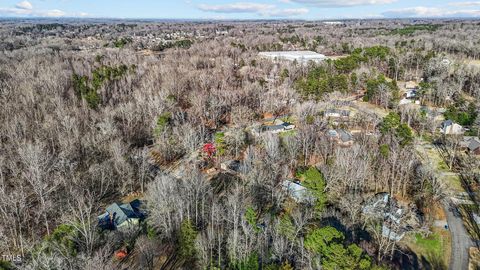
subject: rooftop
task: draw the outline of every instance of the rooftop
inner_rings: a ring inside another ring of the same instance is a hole
[[[309,193],[306,187],[303,186],[299,183],[294,180],[285,180],[282,185],[283,187],[295,201],[300,202],[312,202],[313,198]]]
[[[142,218],[143,216],[140,210],[141,202],[138,200],[131,201],[133,202],[122,204],[114,203],[107,207],[105,213],[99,216],[99,223],[100,227],[104,228],[108,228],[112,225],[116,227],[120,225],[126,221],[130,218]],[[110,218],[113,218],[113,224],[110,224]]]
[[[322,61],[326,59],[326,56],[312,51],[274,51],[270,52],[260,52],[259,55],[265,57],[282,59],[286,60],[293,61],[295,60],[304,62],[311,61]]]

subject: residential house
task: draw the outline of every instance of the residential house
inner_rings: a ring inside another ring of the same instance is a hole
[[[417,105],[421,103],[417,100],[416,102],[413,98],[407,98],[405,97],[399,101],[399,105],[404,105],[417,104]]]
[[[344,119],[348,120],[349,117],[351,112],[348,110],[333,109],[329,109],[325,111],[324,116],[328,118],[337,118]]]
[[[327,135],[330,141],[332,141],[341,146],[345,147],[349,147],[353,145],[354,141],[352,134],[347,131],[343,130],[344,129],[335,130],[331,130],[327,131]]]
[[[285,122],[279,119],[275,119],[272,123],[265,123],[260,126],[261,127],[255,128],[253,130],[253,134],[258,136],[262,133],[279,133],[287,131],[294,130],[295,129],[295,125],[291,124],[292,123]]]
[[[365,214],[379,216],[379,217],[383,216],[383,211],[386,207],[390,200],[390,194],[385,192],[383,192],[375,195],[366,202],[364,207],[363,208],[363,213]]]
[[[247,165],[246,167],[243,162],[238,160],[228,160],[230,161],[226,161],[220,164],[220,168],[225,171],[232,173],[246,172],[247,171],[248,171]]]
[[[412,89],[414,90],[407,90],[407,91],[405,95],[406,99],[413,99],[417,98],[418,93],[416,89]]]
[[[315,200],[314,199],[306,187],[302,186],[298,181],[294,180],[285,180],[282,185],[283,189],[288,192],[288,193],[292,198],[294,200],[298,203],[311,203]]]
[[[462,142],[461,143],[462,148],[475,155],[480,155],[480,139],[477,137],[475,137],[465,136]]]
[[[460,125],[459,124],[455,123],[451,120],[447,120],[443,122],[440,129],[441,133],[447,135],[460,135],[464,133],[465,132],[464,128]]]
[[[141,202],[138,200],[131,201],[133,202],[122,204],[114,203],[107,207],[105,213],[99,216],[98,217],[99,227],[110,230],[123,229],[138,225],[140,221],[145,217],[141,210]]]
[[[400,241],[404,236],[410,227],[410,224],[414,224],[419,222],[414,218],[413,223],[405,214],[405,209],[399,206],[395,199],[391,198],[390,194],[383,192],[375,195],[371,198],[365,203],[362,211],[364,215],[383,220],[382,231],[382,235],[385,237],[395,241]]]
[[[395,229],[390,226],[393,224],[384,224],[382,227],[382,236],[398,242],[398,241],[402,240],[405,235],[406,231],[405,229]]]
[[[480,155],[480,139],[478,137],[474,137],[476,138],[472,139],[468,147],[470,152],[476,155]]]
[[[261,57],[271,59],[278,62],[281,61],[295,61],[301,64],[306,64],[311,61],[316,63],[320,63],[328,58],[324,55],[311,51],[273,51],[271,52],[260,52],[259,55]]]
[[[405,87],[406,91],[404,95],[404,101],[403,99],[401,103],[406,103],[406,100],[415,99],[418,97],[418,89],[419,87],[417,83],[413,81],[409,81],[405,83]]]

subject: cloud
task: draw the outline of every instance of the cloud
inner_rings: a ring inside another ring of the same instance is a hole
[[[66,15],[67,14],[63,11],[57,9],[49,10],[39,10],[35,9],[33,5],[30,2],[26,1],[22,1],[18,3],[13,7],[8,8],[4,8],[0,7],[0,15],[11,16],[20,16],[43,17],[62,17]]]
[[[308,9],[304,8],[295,8],[293,9],[283,9],[273,10],[269,12],[266,13],[266,15],[274,17],[287,17],[303,15],[307,14],[309,11]]]
[[[234,3],[222,5],[215,5],[201,4],[198,8],[203,11],[213,12],[220,13],[257,13],[271,9],[275,8],[274,5],[254,3],[242,2],[238,3]]]
[[[462,7],[467,7],[480,6],[480,1],[471,1],[469,2],[452,2],[447,5],[453,6]]]
[[[388,4],[392,3],[397,2],[397,0],[279,0],[281,1],[285,1],[292,2],[309,5],[323,7],[347,7],[351,6],[374,5]]]
[[[66,13],[60,10],[56,9],[52,10],[50,10],[42,12],[39,12],[38,14],[43,17],[62,17],[66,15]]]
[[[32,13],[30,10],[15,8],[0,8],[0,15],[28,15]]]
[[[400,9],[390,10],[383,13],[384,17],[397,18],[420,18],[418,17],[427,18],[446,18],[451,17],[449,18],[468,17],[480,17],[480,10],[475,10],[471,9],[465,10],[454,10],[432,7],[424,7],[421,6],[417,7],[413,7]]]
[[[29,2],[27,1],[23,1],[18,3],[14,6],[19,9],[31,10],[33,9],[33,5]]]
[[[223,13],[247,13],[256,14],[261,16],[274,17],[287,17],[303,15],[308,13],[310,11],[306,8],[294,8],[280,9],[275,6],[276,5],[245,2],[237,2],[239,3],[234,3],[222,5],[213,5],[203,4],[198,6],[199,9],[206,12]]]

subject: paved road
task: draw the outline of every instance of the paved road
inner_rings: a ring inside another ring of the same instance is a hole
[[[454,192],[451,188],[447,186],[446,194],[448,202],[444,203],[444,207],[447,217],[447,221],[452,238],[451,255],[451,259],[449,269],[454,270],[468,270],[469,254],[469,248],[474,245],[469,235],[464,226],[463,221],[457,207],[448,196],[454,197],[458,191]],[[445,179],[445,178],[456,174],[450,171],[440,171],[438,167],[433,164],[437,164],[437,159],[441,159],[440,153],[438,153],[439,157],[433,158],[432,162],[432,157],[425,154],[428,153],[428,149],[435,149],[433,145],[424,142],[416,146],[420,157],[423,161],[424,165],[431,167],[438,179]],[[448,183],[448,180],[443,182]]]
[[[463,224],[462,218],[460,216],[455,206],[451,207],[446,204],[445,208],[447,216],[447,220],[451,234],[452,238],[452,247],[451,260],[450,264],[449,269],[454,270],[464,270],[468,269],[469,255],[469,248],[474,244],[472,241]]]

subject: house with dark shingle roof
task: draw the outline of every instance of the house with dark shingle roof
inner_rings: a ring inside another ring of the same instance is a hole
[[[345,130],[341,129],[337,130],[332,129],[327,131],[327,136],[329,140],[334,142],[341,146],[345,147],[349,147],[353,145],[354,141],[354,139],[351,133]]]
[[[279,119],[276,119],[272,122],[268,123],[264,123],[260,126],[252,129],[252,131],[253,135],[258,136],[263,133],[274,133],[272,134],[288,131],[294,130],[296,128],[295,125],[291,124],[292,123],[285,122]]]
[[[477,137],[473,137],[475,138],[470,139],[468,146],[468,148],[469,152],[474,154],[476,155],[480,155],[480,139]]]
[[[99,226],[103,229],[112,230],[126,228],[130,227],[134,225],[138,225],[141,220],[145,217],[141,210],[141,203],[138,199],[131,202],[124,204],[113,203],[107,207],[105,213],[99,216],[98,217]]]

